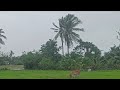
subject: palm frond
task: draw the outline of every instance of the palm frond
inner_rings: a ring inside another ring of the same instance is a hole
[[[120,35],[120,32],[117,33]]]
[[[60,35],[59,31],[54,38],[56,40]]]
[[[50,29],[55,30],[60,30],[55,28],[50,28]]]
[[[117,38],[120,42],[120,39],[117,35]]]
[[[66,24],[64,18],[60,19],[59,20],[59,27],[61,28],[65,28],[66,25],[64,24]]]
[[[6,33],[4,31],[0,31],[0,33]]]
[[[81,23],[83,22],[76,17],[74,17],[70,20],[74,23],[78,22],[76,23]]]
[[[79,29],[81,28],[73,28],[73,30],[78,31],[84,31],[84,29],[83,28]]]
[[[2,31],[4,29],[0,29],[0,33],[4,33],[6,32]]]
[[[55,31],[53,32],[58,32],[59,29],[52,28],[51,29]]]
[[[117,34],[117,39],[120,40],[119,36],[120,38],[120,32],[115,31],[119,34],[118,36]]]
[[[53,24],[56,28],[60,28],[58,26],[53,23]]]
[[[7,37],[3,35],[0,34],[0,37],[2,37],[6,39],[7,39]]]
[[[80,40],[79,34],[77,34],[73,32],[71,35],[72,41],[75,41],[73,42],[78,43],[79,38]]]
[[[80,24],[80,21],[74,21],[76,22],[72,22],[72,27],[75,27]]]
[[[69,44],[68,42],[69,46],[69,47],[73,47],[73,40],[72,35],[69,35]]]
[[[74,32],[72,32],[71,35],[75,37],[80,39],[80,38],[79,34],[78,34]]]
[[[0,38],[0,43],[4,45],[5,45],[4,41]]]
[[[1,32],[3,29],[0,29]]]

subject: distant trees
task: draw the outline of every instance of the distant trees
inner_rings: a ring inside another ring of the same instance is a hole
[[[101,52],[97,47],[97,45],[96,47],[93,43],[89,42],[85,42],[80,39],[79,41],[78,39],[78,44],[74,49],[74,51],[80,54],[81,54],[86,57],[90,57],[89,58],[93,56],[94,55],[95,56],[99,56],[100,58]]]
[[[84,57],[83,58],[83,63],[86,64],[84,63],[88,64],[86,63],[90,64],[87,66],[91,65],[92,67],[94,64],[94,69],[95,67],[99,61],[101,57],[101,51],[98,49],[99,48],[92,43],[90,42],[84,42],[84,41],[80,39],[79,41],[78,39],[78,45],[74,48],[73,52],[74,52],[80,56]]]
[[[33,52],[23,53],[24,54],[20,57],[23,57],[20,59],[23,59],[24,63],[25,69],[55,69],[58,67],[56,66],[59,61],[61,60],[61,55],[57,52],[61,49],[58,47],[57,46],[57,41],[56,41],[49,39],[50,40],[45,43],[46,44],[41,45],[41,49],[38,51]]]
[[[118,46],[114,45],[115,46],[111,47],[109,51],[104,53],[104,56],[101,57],[101,69],[120,69],[120,43]],[[120,33],[118,30],[117,35],[118,33],[117,38],[120,42]]]
[[[102,61],[103,65],[106,69],[120,69],[120,45],[118,46],[114,45],[114,46],[110,48],[110,51],[105,53],[103,57],[104,57]]]

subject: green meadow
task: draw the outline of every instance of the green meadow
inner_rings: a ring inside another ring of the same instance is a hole
[[[0,79],[72,79],[69,77],[70,71],[56,70],[0,70]],[[109,70],[107,71],[98,71],[84,72],[85,71],[81,72],[81,73],[79,77],[75,78],[76,79],[120,79],[120,70]]]

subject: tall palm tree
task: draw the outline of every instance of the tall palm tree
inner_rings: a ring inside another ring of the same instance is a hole
[[[64,31],[64,28],[63,30],[62,24],[63,16],[60,20],[59,18],[59,26],[58,26],[53,23],[53,26],[54,24],[55,28],[50,28],[54,30],[54,32],[57,32],[56,36],[54,37],[55,41],[59,36],[61,38],[62,46],[62,53],[64,57],[64,49],[63,45],[64,41],[64,33],[63,35]]]
[[[67,51],[69,56],[69,52],[70,46],[73,46],[73,41],[77,42],[80,38],[79,36],[80,35],[73,31],[84,31],[84,29],[82,28],[76,28],[76,26],[80,24],[81,22],[82,24],[81,20],[80,20],[72,14],[70,14],[66,15],[66,16],[61,18],[60,20],[59,18],[59,27],[53,23],[53,25],[57,28],[50,28],[52,29],[56,32],[58,33],[56,34],[55,39],[56,39],[60,36],[62,44],[62,51],[64,56],[64,50],[63,46],[64,40],[66,45],[67,45]]]
[[[1,34],[6,33],[2,30],[4,29],[0,29],[0,44],[5,45],[4,40],[3,42],[2,38],[7,39],[6,36],[5,36]]]
[[[64,37],[65,43],[67,46],[67,51],[69,56],[69,50],[72,45],[73,47],[73,41],[76,42],[80,39],[79,34],[78,34],[74,31],[84,31],[84,29],[82,28],[77,28],[75,27],[81,23],[83,22],[80,20],[72,14],[70,14],[66,15],[63,19],[62,17],[62,26],[64,31],[63,35]]]

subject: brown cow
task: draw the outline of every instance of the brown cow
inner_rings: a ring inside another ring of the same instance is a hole
[[[70,74],[70,78],[74,78],[79,76],[80,74],[80,70],[73,70]]]

